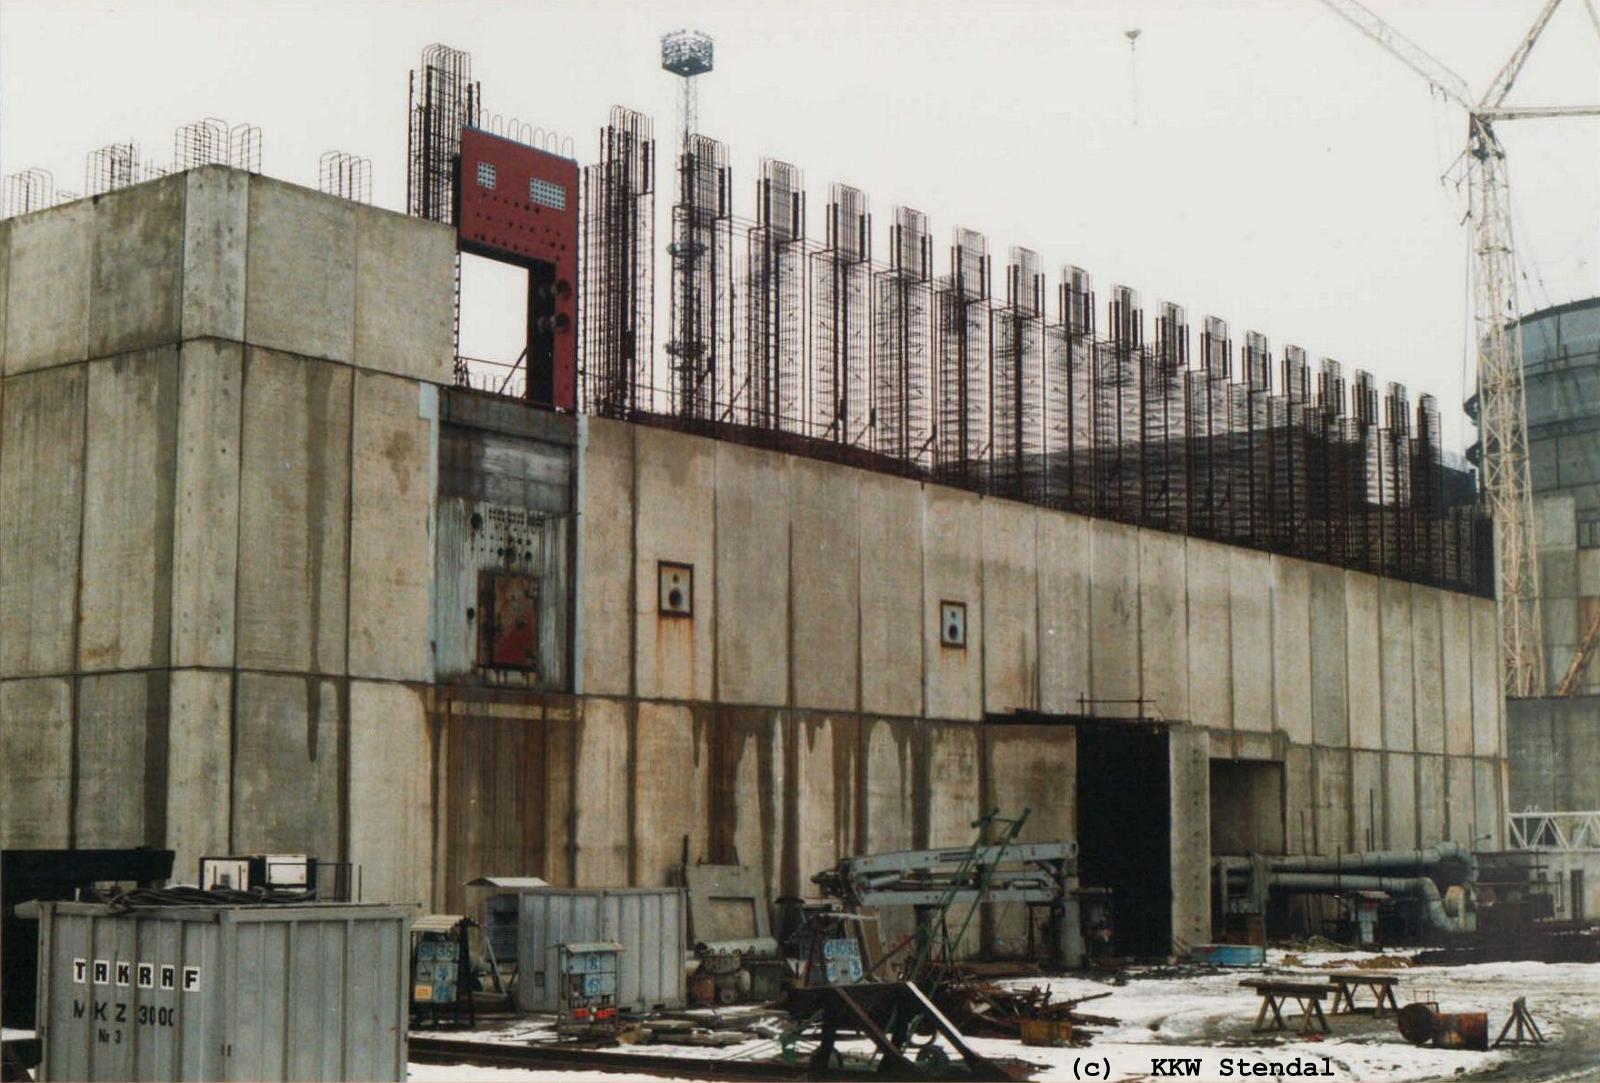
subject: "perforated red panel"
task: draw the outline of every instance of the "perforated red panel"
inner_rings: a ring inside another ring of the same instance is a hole
[[[457,227],[460,250],[530,268],[529,355],[530,399],[565,409],[575,409],[576,385],[579,172],[577,162],[476,129],[462,130]]]

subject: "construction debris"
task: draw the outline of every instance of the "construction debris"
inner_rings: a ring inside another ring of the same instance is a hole
[[[1025,1040],[1031,1023],[1064,1024],[1069,1027],[1067,1040],[1071,1045],[1085,1046],[1090,1044],[1095,1032],[1084,1029],[1085,1025],[1117,1026],[1117,1019],[1076,1012],[1077,1005],[1113,995],[1110,991],[1069,1000],[1052,1000],[1052,992],[1048,987],[1036,986],[1026,990],[1011,990],[986,982],[970,980],[950,983],[939,990],[935,1003],[965,1033],[975,1036],[1020,1039]]]

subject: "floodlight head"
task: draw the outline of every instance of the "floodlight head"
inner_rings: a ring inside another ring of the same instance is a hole
[[[680,30],[664,35],[661,40],[662,68],[682,77],[688,78],[710,72],[713,67],[713,39],[708,35],[697,31]]]

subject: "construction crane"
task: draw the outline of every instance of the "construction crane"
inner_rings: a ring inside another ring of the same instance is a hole
[[[1410,67],[1468,114],[1467,147],[1464,153],[1472,234],[1477,391],[1475,416],[1480,430],[1482,485],[1497,531],[1503,672],[1506,695],[1517,697],[1541,695],[1546,688],[1525,403],[1524,380],[1506,155],[1493,127],[1500,121],[1547,117],[1600,116],[1600,105],[1511,107],[1504,104],[1530,54],[1562,0],[1546,0],[1533,23],[1486,90],[1475,102],[1465,80],[1356,0],[1320,1]],[[1582,0],[1599,34],[1600,20],[1592,0]]]

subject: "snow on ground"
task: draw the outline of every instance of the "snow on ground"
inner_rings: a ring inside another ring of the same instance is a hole
[[[1125,985],[1090,977],[1015,980],[1004,984],[1024,989],[1046,981],[1057,999],[1072,999],[1108,992],[1112,995],[1082,1004],[1081,1012],[1118,1019],[1116,1026],[1089,1026],[1097,1034],[1088,1048],[1044,1049],[998,1039],[968,1039],[974,1049],[990,1057],[1019,1059],[1037,1065],[1036,1079],[1139,1080],[1155,1077],[1159,1062],[1198,1061],[1193,1075],[1180,1067],[1183,1077],[1209,1081],[1304,1076],[1336,1080],[1406,1083],[1486,1075],[1508,1078],[1600,1079],[1600,968],[1591,965],[1520,962],[1451,967],[1399,967],[1381,972],[1399,977],[1396,1001],[1436,1000],[1446,1012],[1488,1011],[1491,1041],[1507,1019],[1512,1000],[1522,995],[1552,1045],[1535,1054],[1509,1048],[1485,1053],[1414,1047],[1401,1038],[1393,1018],[1373,1019],[1370,1015],[1330,1016],[1331,1035],[1305,1039],[1297,1031],[1252,1033],[1260,998],[1238,983],[1261,974],[1255,969],[1128,971]],[[453,1083],[474,1078],[509,1083],[522,1079],[611,1080],[621,1077],[603,1073],[535,1072],[413,1065],[410,1078],[419,1083]],[[1291,967],[1277,950],[1268,953],[1268,973],[1314,979],[1332,968],[1352,968],[1372,954],[1299,953]],[[777,1043],[756,1038],[721,1051],[656,1044],[618,1047],[615,1051],[704,1057],[775,1056]],[[500,1029],[450,1037],[521,1042],[551,1037],[549,1025],[531,1018]],[[1562,1042],[1572,1050],[1563,1061]]]

